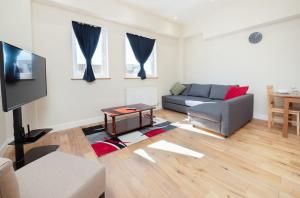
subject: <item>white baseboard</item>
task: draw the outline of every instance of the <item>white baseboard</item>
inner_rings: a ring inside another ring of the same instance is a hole
[[[91,124],[98,123],[103,121],[103,116],[99,116],[95,117],[82,120],[75,121],[61,124],[49,126],[44,128],[53,128],[53,131],[51,132],[57,132],[62,131],[64,130],[73,128],[78,127],[85,125]],[[9,138],[5,140],[5,142],[1,145],[0,146],[0,156],[2,156],[3,155],[8,144],[14,140],[14,138]]]
[[[159,109],[164,109],[162,107],[162,103],[159,103],[156,105],[156,109],[161,110]]]
[[[48,126],[44,128],[53,128],[52,132],[55,132],[64,130],[73,128],[96,123],[103,122],[104,120],[104,116],[98,116],[96,117],[90,118],[82,120],[74,121],[66,123],[64,123],[56,125]],[[162,109],[161,105],[158,104],[156,107],[156,109],[154,111]]]
[[[102,122],[104,117],[102,116],[98,116],[96,117],[90,118],[76,121],[72,121],[72,122],[65,123],[49,126],[45,127],[48,128],[53,128],[53,130],[52,132],[62,131],[64,130],[73,128],[91,124]]]
[[[254,118],[257,119],[266,121],[268,120],[268,116],[263,114],[254,114]],[[275,123],[283,124],[283,118],[281,117],[275,117],[274,120]],[[293,126],[297,126],[296,121],[293,121],[292,124]]]
[[[256,119],[263,120],[268,120],[268,119],[267,115],[264,114],[254,113],[254,116],[252,116]]]
[[[75,121],[65,123],[49,126],[45,127],[48,128],[53,128],[53,131],[51,132],[57,132],[62,131],[68,129],[79,127],[85,125],[93,124],[96,123],[103,122],[104,118],[103,116],[96,116],[98,117],[94,117],[86,119]],[[0,146],[0,156],[4,153],[6,145],[7,146],[12,140],[13,142],[13,138],[9,138],[1,145]],[[255,112],[254,117],[254,118],[262,120],[267,120],[267,115],[261,114],[256,114]],[[158,110],[162,109],[161,104],[159,104],[156,109],[157,110]]]

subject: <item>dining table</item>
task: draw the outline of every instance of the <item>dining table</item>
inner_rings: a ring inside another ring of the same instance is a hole
[[[289,117],[289,111],[291,104],[300,104],[300,92],[286,93],[279,93],[275,92],[271,95],[276,98],[280,98],[283,99],[284,108],[283,123],[282,136],[286,138],[288,137]]]

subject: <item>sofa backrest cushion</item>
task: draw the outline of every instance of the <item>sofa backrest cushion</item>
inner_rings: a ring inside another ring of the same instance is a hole
[[[191,87],[191,84],[182,84],[186,87],[185,90],[179,95],[187,96]]]
[[[210,99],[223,100],[224,100],[225,96],[228,91],[230,87],[229,85],[213,85],[212,84],[210,93],[209,97]]]
[[[0,158],[0,197],[3,198],[18,198],[20,197],[20,193],[18,184],[15,172],[14,171],[12,161],[8,159],[4,158]]]
[[[209,84],[192,84],[190,89],[188,93],[189,96],[201,97],[205,97],[208,98],[210,93],[211,87],[211,85]]]

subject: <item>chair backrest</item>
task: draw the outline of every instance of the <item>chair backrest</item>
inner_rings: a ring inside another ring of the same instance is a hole
[[[8,159],[4,158],[0,158],[0,198],[20,198],[20,193],[18,184],[17,180],[16,175],[13,168],[12,161]]]
[[[268,85],[267,88],[267,93],[268,107],[269,109],[274,107],[274,97],[272,96],[273,92],[273,85]]]

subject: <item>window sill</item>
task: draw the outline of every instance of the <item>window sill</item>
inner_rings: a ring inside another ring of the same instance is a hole
[[[108,77],[103,77],[99,78],[99,77],[95,79],[97,80],[109,80],[112,78]],[[76,77],[72,77],[71,80],[83,80],[83,78]]]
[[[124,79],[140,79],[140,77],[124,77]],[[158,79],[158,77],[148,77],[144,80],[149,79]]]

